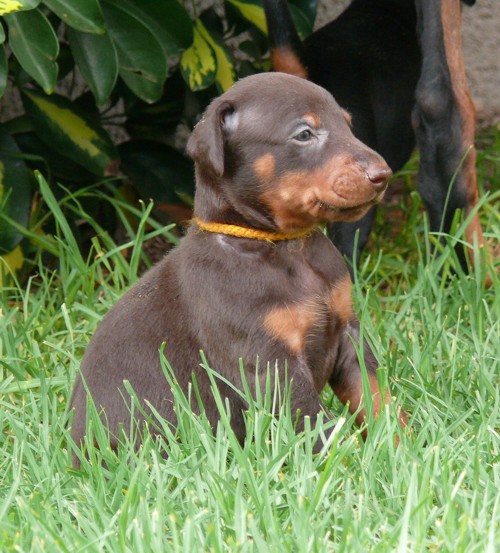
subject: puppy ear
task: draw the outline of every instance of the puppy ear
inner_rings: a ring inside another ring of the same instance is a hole
[[[234,130],[236,123],[236,119],[234,107],[227,101],[217,103],[213,103],[207,110],[193,131],[188,141],[186,149],[187,154],[197,163],[203,167],[209,169],[219,177],[224,174],[224,147],[226,132]]]

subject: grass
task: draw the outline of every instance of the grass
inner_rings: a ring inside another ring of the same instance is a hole
[[[251,404],[248,414],[248,440],[243,448],[233,438],[221,400],[221,423],[213,432],[203,417],[194,417],[189,410],[190,399],[177,392],[180,427],[173,430],[162,420],[153,421],[163,429],[164,439],[157,441],[147,434],[139,452],[125,442],[116,455],[105,446],[105,434],[94,415],[91,426],[100,449],[89,446],[89,458],[78,471],[71,468],[72,445],[67,429],[66,404],[82,354],[98,322],[136,276],[144,240],[163,231],[150,219],[148,207],[135,213],[141,221],[134,240],[119,247],[97,227],[92,256],[85,260],[78,252],[57,203],[41,182],[45,201],[58,222],[59,234],[51,243],[60,260],[57,272],[40,266],[26,285],[2,289],[0,320],[0,552],[167,552],[171,551],[410,552],[494,552],[500,550],[500,284],[497,276],[490,290],[483,289],[481,267],[466,276],[457,266],[452,245],[464,232],[460,221],[438,257],[433,250],[418,196],[408,192],[379,214],[376,233],[360,267],[354,293],[364,330],[376,346],[381,384],[387,385],[409,415],[411,433],[402,436],[399,448],[394,446],[395,423],[389,412],[370,424],[369,440],[364,444],[346,409],[326,389],[324,399],[336,415],[330,443],[316,456],[310,451],[321,426],[295,437],[286,397],[279,399],[272,390]],[[488,242],[493,243],[500,237],[498,132],[489,131],[478,160],[480,187],[493,188],[480,209]],[[416,169],[413,161],[399,178],[403,188],[411,189]],[[85,219],[78,196],[62,200]],[[127,206],[116,199],[111,201],[128,227]],[[279,402],[281,415],[277,420],[269,415],[272,402]],[[395,232],[391,216],[395,213],[404,220]]]

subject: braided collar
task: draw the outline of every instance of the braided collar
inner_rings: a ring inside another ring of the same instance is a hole
[[[270,232],[236,225],[203,221],[195,216],[193,220],[200,229],[207,232],[223,234],[238,237],[264,241],[276,241],[289,240],[307,236],[311,234],[312,229],[303,230],[291,233]]]

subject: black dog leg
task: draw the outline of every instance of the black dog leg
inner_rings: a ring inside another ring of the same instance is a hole
[[[449,232],[456,209],[462,209],[466,217],[478,202],[478,195],[475,169],[476,153],[474,146],[475,112],[465,74],[461,45],[461,9],[460,0],[416,0],[418,27],[422,56],[422,69],[416,92],[416,103],[413,114],[413,122],[421,157],[418,181],[419,189],[429,212],[431,230]],[[467,227],[465,237],[469,243],[476,241],[481,247],[485,244],[478,216],[476,212]],[[464,269],[467,265],[464,250],[460,247],[457,252]],[[472,261],[472,250],[468,251]]]

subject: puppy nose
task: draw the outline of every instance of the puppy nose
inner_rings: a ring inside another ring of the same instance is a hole
[[[388,179],[392,176],[392,171],[385,163],[381,164],[370,164],[366,169],[366,174],[368,178],[371,182],[373,187],[378,191],[384,190],[387,184]]]

